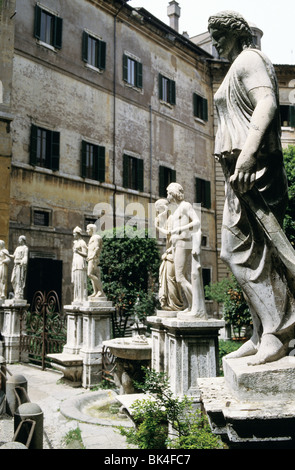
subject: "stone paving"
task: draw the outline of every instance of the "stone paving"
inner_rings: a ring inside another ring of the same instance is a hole
[[[72,387],[61,380],[61,374],[52,370],[47,370],[43,371],[39,368],[30,365],[16,364],[11,364],[6,366],[12,375],[16,375],[20,374],[26,378],[28,385],[28,395],[31,403],[37,403],[43,412],[44,418],[44,426],[43,449],[67,449],[71,448],[98,449],[127,449],[131,448],[126,442],[126,440],[114,426],[108,426],[85,422],[67,417],[62,414],[60,410],[63,405],[75,397],[82,398],[85,394],[94,393],[81,387],[77,388]],[[11,442],[14,434],[14,422],[13,418],[6,415],[0,417],[0,446],[6,443]],[[79,428],[81,432],[82,446],[76,439],[67,444],[64,437],[71,431]],[[127,418],[127,426],[131,424]]]

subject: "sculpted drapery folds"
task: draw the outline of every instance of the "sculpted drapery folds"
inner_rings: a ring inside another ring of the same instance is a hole
[[[221,257],[229,266],[242,288],[250,309],[253,322],[253,336],[239,350],[227,357],[253,356],[249,359],[249,364],[258,364],[276,360],[287,354],[289,341],[294,337],[295,312],[294,287],[295,255],[281,228],[288,200],[287,191],[287,182],[281,146],[278,88],[274,69],[268,58],[252,44],[252,35],[249,26],[243,17],[237,13],[230,11],[223,11],[209,18],[208,28],[215,46],[220,56],[226,58],[231,62],[231,66],[214,98],[218,119],[218,127],[215,144],[215,155],[222,167],[225,179],[225,203],[223,216]]]

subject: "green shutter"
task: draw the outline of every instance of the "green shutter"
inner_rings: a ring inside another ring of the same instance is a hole
[[[295,127],[295,106],[293,105],[292,104],[289,108],[290,120],[290,127]]]
[[[34,166],[37,164],[37,134],[38,130],[37,126],[33,125],[31,127],[30,147],[30,164]]]
[[[128,81],[128,58],[124,53],[123,58],[123,79],[124,81]]]
[[[211,186],[210,181],[205,181],[205,197],[204,206],[208,209],[212,208],[211,207]]]
[[[208,121],[208,102],[207,100],[203,98],[202,101],[202,118],[204,121]]]
[[[163,85],[162,81],[163,77],[160,73],[159,75],[159,79],[158,77],[159,83],[159,99],[162,100],[163,98]]]
[[[162,197],[166,197],[167,195],[165,180],[165,167],[161,166],[159,168],[159,196]]]
[[[88,62],[88,33],[85,31],[83,31],[82,38],[82,59],[84,62]]]
[[[35,10],[34,29],[34,37],[38,39],[40,39],[41,35],[41,8],[37,5],[35,5]]]
[[[176,86],[175,81],[171,80],[170,81],[170,85],[169,89],[170,93],[170,104],[175,105],[176,103]]]
[[[52,131],[48,131],[48,137],[50,137],[51,141],[51,169],[54,171],[58,171],[59,169],[60,149],[60,133],[58,132]]]
[[[143,160],[141,159],[137,159],[137,189],[142,192],[144,191],[144,175]]]
[[[128,188],[129,179],[128,175],[129,171],[129,159],[128,155],[123,154],[123,187]]]
[[[142,88],[143,84],[142,66],[142,63],[138,62],[136,64],[136,70],[137,74],[136,81],[136,85],[138,88]]]
[[[82,140],[82,145],[81,162],[81,176],[82,178],[86,178],[86,152],[87,144],[86,142]]]
[[[196,203],[202,203],[202,180],[198,178],[196,178]]]
[[[99,40],[98,43],[98,60],[97,65],[98,63],[98,68],[104,70],[106,65],[106,43],[103,41]]]
[[[197,113],[198,113],[197,109],[197,105],[198,97],[196,93],[193,93],[193,113],[195,117],[197,117]]]
[[[103,182],[105,181],[105,147],[101,146],[98,146],[98,181]]]
[[[54,19],[54,31],[53,46],[58,49],[61,49],[62,45],[62,31],[63,19],[59,17],[55,16]]]
[[[176,182],[176,170],[172,169],[171,172],[171,182]]]

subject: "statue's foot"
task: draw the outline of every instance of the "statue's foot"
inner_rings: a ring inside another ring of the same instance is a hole
[[[251,339],[247,341],[237,350],[232,352],[225,356],[226,359],[239,358],[257,354],[258,349]]]
[[[276,361],[276,360],[280,359],[286,355],[286,349],[284,345],[275,335],[271,334],[267,334],[262,336],[261,343],[258,351],[255,355],[248,363],[248,365],[255,365],[264,364],[268,362]]]
[[[105,297],[105,295],[103,291],[98,291],[95,295],[96,299],[98,297]]]

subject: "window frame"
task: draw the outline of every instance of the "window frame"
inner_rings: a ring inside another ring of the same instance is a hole
[[[101,39],[94,34],[91,33],[84,29],[82,36],[82,60],[90,67],[100,71],[105,70],[106,66],[106,42]],[[95,44],[95,49],[92,54],[92,58],[90,61],[90,51],[89,42],[93,47]]]
[[[211,194],[211,181],[207,180],[197,177],[195,177],[195,200],[197,204],[201,204],[201,208],[211,209],[212,207]]]
[[[46,168],[55,171],[59,171],[60,155],[60,132],[51,130],[32,124],[31,126],[30,149],[30,164],[33,166],[38,166],[42,168]]]
[[[134,88],[141,89],[143,88],[143,67],[142,62],[134,57],[128,54],[124,53],[123,56],[123,81],[130,86]],[[130,71],[133,71],[131,76]]]
[[[159,74],[159,98],[161,102],[167,103],[170,105],[176,105],[176,82],[170,78],[160,73]]]
[[[86,179],[90,179],[101,183],[105,182],[105,147],[90,142],[83,139],[81,147],[81,177]],[[92,164],[90,164],[89,158],[92,157]]]
[[[40,5],[36,4],[35,7],[34,33],[34,37],[42,44],[54,48],[54,50],[60,50],[62,47],[62,37],[63,23],[63,19],[55,13],[48,10]],[[50,19],[51,27],[49,42],[47,36],[48,30],[46,25],[44,31],[44,20],[47,20]]]
[[[143,159],[124,153],[123,156],[123,187],[127,189],[135,190],[140,192],[144,192],[144,164]]]
[[[289,104],[280,104],[280,113],[281,127],[286,128],[294,128],[295,126],[295,105]],[[286,111],[287,120],[287,124],[286,127],[283,123],[286,121],[283,121],[282,116],[282,110]]]
[[[202,96],[197,93],[193,92],[193,113],[194,117],[203,121],[206,122],[208,121],[208,100]]]
[[[167,188],[170,183],[175,182],[176,182],[176,170],[171,168],[164,165],[159,165],[159,197],[163,197],[163,198],[167,197]]]

